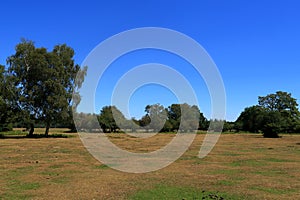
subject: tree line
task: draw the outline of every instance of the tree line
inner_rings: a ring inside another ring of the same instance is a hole
[[[193,106],[186,104],[173,104],[165,109],[161,104],[147,105],[145,108],[145,115],[138,120],[134,118],[130,119],[126,119],[122,113],[114,106],[104,106],[100,111],[100,115],[92,114],[86,114],[82,113],[78,114],[82,124],[82,130],[91,131],[100,125],[103,132],[121,132],[125,129],[131,131],[136,131],[140,129],[147,132],[151,131],[168,132],[180,131],[184,132],[193,131],[195,127],[199,130],[222,131],[229,132],[241,132],[262,133],[264,137],[278,138],[280,133],[300,133],[300,113],[298,109],[298,105],[296,99],[292,97],[290,93],[278,91],[276,93],[258,97],[258,105],[245,108],[238,118],[235,122],[230,122],[216,119],[208,120],[200,111],[198,107],[194,105]],[[181,121],[182,117],[185,119]]]
[[[88,114],[80,113],[76,115],[77,127],[81,130],[90,132],[94,130],[98,131],[100,125],[102,131],[106,133],[111,132],[116,132],[129,131],[134,132],[138,131],[153,132],[175,132],[173,131],[189,132],[197,130],[205,130],[208,128],[209,122],[200,111],[198,107],[194,105],[192,106],[186,103],[182,104],[173,104],[164,109],[164,106],[157,103],[158,104],[148,105],[145,108],[145,115],[138,119],[133,118],[131,119],[126,119],[122,112],[115,106],[104,106],[100,111],[99,115],[93,114]]]
[[[173,104],[165,108],[161,104],[147,105],[145,108],[145,115],[138,119],[126,119],[122,113],[114,106],[105,106],[101,109],[99,114],[92,114],[76,113],[74,117],[71,109],[75,110],[80,101],[80,96],[77,91],[81,87],[87,72],[87,67],[81,68],[74,60],[74,50],[65,44],[57,45],[50,51],[43,47],[36,47],[33,41],[22,39],[20,43],[15,46],[15,53],[7,58],[7,66],[0,65],[0,131],[5,131],[10,130],[14,127],[27,127],[30,135],[34,134],[34,126],[45,127],[45,134],[48,135],[50,127],[68,127],[74,131],[76,131],[73,119],[80,119],[80,123],[76,124],[79,128],[90,130],[94,129],[100,125],[104,132],[118,132],[127,129],[132,131],[136,131],[141,128],[146,131],[158,131],[162,132],[183,131],[194,131],[194,129],[216,131],[226,131],[262,133],[266,137],[278,137],[278,133],[300,133],[300,114],[298,108],[297,100],[289,93],[281,91],[277,91],[276,93],[258,97],[258,104],[245,108],[238,118],[235,122],[229,122],[217,119],[209,120],[201,113],[198,107],[194,105],[182,104]]]

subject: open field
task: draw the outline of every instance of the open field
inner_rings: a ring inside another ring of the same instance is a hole
[[[132,174],[120,172],[112,169],[94,159],[86,150],[77,135],[75,137],[63,138],[14,138],[0,139],[0,175],[0,199],[180,199],[285,199],[300,199],[300,135],[286,135],[278,139],[267,139],[255,134],[222,134],[219,141],[211,153],[202,160],[197,157],[204,135],[199,134],[187,152],[179,159],[169,166],[161,170],[144,174]],[[145,152],[160,148],[172,139],[173,134],[160,134],[148,139],[137,139],[121,134],[111,134],[109,139],[119,146],[130,151]],[[64,130],[49,130],[61,134]]]

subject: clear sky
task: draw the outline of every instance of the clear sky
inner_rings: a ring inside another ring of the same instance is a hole
[[[134,0],[118,1],[114,0],[106,1],[59,1],[55,0],[49,1],[35,1],[31,0],[23,1],[10,0],[12,1],[1,1],[0,63],[5,65],[7,56],[13,54],[15,45],[19,42],[22,37],[35,41],[36,46],[43,46],[50,49],[57,44],[66,43],[76,50],[75,62],[81,64],[90,51],[102,41],[113,35],[129,29],[143,27],[162,27],[172,29],[183,33],[194,39],[202,45],[210,55],[216,64],[223,78],[227,97],[227,120],[235,120],[245,107],[257,104],[257,97],[281,90],[292,93],[299,103],[300,95],[300,83],[299,79],[300,71],[300,1],[294,0],[276,1],[256,0],[250,1],[234,0],[196,0],[190,1],[168,0],[152,0],[146,1]],[[163,100],[174,99],[174,95],[164,88],[153,85],[137,91],[133,96],[130,103],[130,113],[138,118],[143,112],[146,102],[153,103],[157,101],[167,105],[172,102]],[[115,62],[113,67],[114,71],[107,77],[108,79],[118,72],[118,68],[125,63],[132,65],[157,59],[164,62],[156,52],[145,52],[141,55],[129,55],[122,64],[122,59]],[[208,119],[210,111],[207,94],[203,94],[199,100],[200,109]],[[97,100],[96,109],[107,103],[104,97]],[[167,64],[173,64],[176,59],[168,59]],[[157,98],[151,99],[154,95],[149,95],[146,99],[145,94],[154,93]],[[134,57],[139,56],[139,63]],[[185,61],[178,61],[177,64]],[[99,88],[103,87],[99,83]]]

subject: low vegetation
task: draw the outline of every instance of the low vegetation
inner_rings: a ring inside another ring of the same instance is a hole
[[[199,149],[204,138],[203,134],[197,135],[189,150],[179,159],[172,164],[160,170],[144,174],[133,174],[125,173],[114,170],[94,159],[83,146],[79,137],[63,138],[53,138],[1,139],[0,188],[0,199],[130,199],[185,199],[189,200],[198,199],[293,199],[299,199],[300,181],[299,177],[300,157],[300,135],[287,135],[279,139],[264,138],[256,134],[243,134],[223,134],[212,152],[202,160],[197,157]],[[173,138],[173,134],[159,134],[147,139],[141,139],[129,137],[125,134],[108,134],[111,141],[122,148],[136,152],[145,152],[145,145],[148,151],[152,151],[165,145]],[[51,129],[50,134],[68,134],[61,130]],[[35,131],[43,133],[44,129]]]

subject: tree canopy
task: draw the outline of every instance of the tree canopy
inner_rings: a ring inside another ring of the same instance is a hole
[[[274,94],[270,94],[263,96],[258,97],[258,105],[253,106],[249,107],[244,110],[236,121],[236,125],[240,130],[254,132],[263,132],[264,137],[279,137],[278,134],[281,133],[286,133],[297,132],[299,128],[300,120],[300,115],[299,111],[297,107],[298,105],[295,98],[292,97],[290,93],[278,91]]]
[[[32,41],[23,40],[15,47],[15,53],[7,58],[8,68],[8,73],[9,79],[13,82],[16,89],[15,98],[16,102],[21,109],[25,111],[31,124],[31,129],[30,134],[33,134],[33,124],[37,121],[45,122],[46,129],[45,134],[48,135],[49,130],[51,123],[55,123],[70,117],[71,113],[71,103],[73,91],[76,87],[75,82],[76,75],[80,70],[80,66],[74,63],[74,50],[65,44],[55,46],[49,53],[45,47],[37,48]]]

